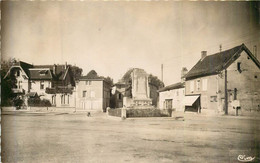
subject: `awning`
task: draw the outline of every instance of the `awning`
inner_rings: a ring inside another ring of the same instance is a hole
[[[191,96],[185,96],[184,101],[184,105],[187,106],[192,106],[194,102],[198,99],[200,95],[193,95]]]
[[[37,96],[37,92],[30,92],[26,94],[26,96],[31,97],[36,97]]]

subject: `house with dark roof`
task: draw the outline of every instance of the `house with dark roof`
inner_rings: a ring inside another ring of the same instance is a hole
[[[235,114],[234,101],[237,101],[240,107],[239,114],[246,114],[250,112],[259,111],[260,109],[260,64],[256,57],[252,54],[246,46],[243,44],[233,48],[210,55],[207,56],[206,51],[202,51],[200,59],[185,76],[185,96],[184,103],[186,111],[197,111],[203,113],[224,113],[225,105],[225,83],[227,83],[227,91],[228,113],[231,114]],[[225,74],[226,76],[227,82],[225,82]]]
[[[14,85],[13,92],[18,94],[24,97],[32,97],[28,95],[31,95],[37,93],[38,97],[39,95],[41,99],[46,99],[50,101],[53,106],[71,106],[69,103],[71,94],[75,86],[75,81],[69,65],[65,64],[66,65],[35,65],[29,64],[25,62],[19,61],[12,65],[5,77],[10,77],[14,81]],[[56,99],[59,93],[60,98]],[[71,99],[71,101],[76,101],[74,100]]]
[[[182,101],[185,95],[185,90],[184,92],[185,84],[184,82],[177,82],[179,83],[172,84],[162,88],[158,90],[159,94],[159,108],[162,109],[173,109],[173,111],[184,111],[184,106]]]
[[[80,77],[76,84],[76,108],[82,110],[95,110],[95,111],[99,110],[105,112],[107,107],[109,107],[110,102],[110,98],[111,86],[109,82],[104,77],[100,76],[93,70],[92,70],[85,76]]]

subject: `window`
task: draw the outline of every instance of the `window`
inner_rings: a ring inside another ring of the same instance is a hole
[[[55,105],[55,103],[56,99],[55,101],[56,96],[54,94],[52,97],[52,104]]]
[[[21,89],[22,87],[22,81],[19,81],[18,84],[18,89]]]
[[[17,76],[20,76],[20,70],[17,71]]]
[[[67,104],[69,104],[69,94],[67,97]]]
[[[92,81],[85,81],[86,86],[87,85],[91,85],[92,83]]]
[[[196,85],[196,90],[199,91],[200,91],[200,80],[197,80]]]
[[[65,100],[66,96],[65,94],[63,95],[61,95],[61,104],[65,104]]]
[[[203,79],[202,82],[202,90],[205,91],[207,90],[207,79]]]
[[[61,95],[61,104],[63,104],[63,95]]]
[[[86,97],[86,95],[87,91],[83,91],[82,97]]]
[[[193,92],[194,90],[194,81],[190,81],[190,92]]]
[[[242,72],[241,67],[241,62],[237,62],[237,70],[241,73]]]
[[[210,102],[217,102],[217,96],[210,96]]]
[[[48,71],[46,70],[42,70],[40,71],[39,72],[40,76],[42,76],[46,75]]]
[[[119,93],[118,95],[118,99],[121,100],[122,98],[122,94]]]
[[[44,89],[44,81],[40,81],[40,89]]]

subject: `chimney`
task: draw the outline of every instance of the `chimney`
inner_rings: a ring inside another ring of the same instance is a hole
[[[201,51],[201,60],[203,60],[207,55],[207,51]]]
[[[57,66],[58,65],[54,64],[53,69],[53,74],[56,75],[57,71],[56,73],[57,69],[56,71],[57,67]]]
[[[188,72],[187,68],[185,67],[183,67],[181,71],[181,82],[184,82],[184,77]]]

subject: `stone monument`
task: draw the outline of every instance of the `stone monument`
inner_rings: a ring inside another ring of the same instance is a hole
[[[150,97],[150,91],[148,75],[149,76],[143,69],[140,69],[134,68],[131,74],[132,80],[132,105],[136,108],[146,108],[152,106],[152,100]]]

